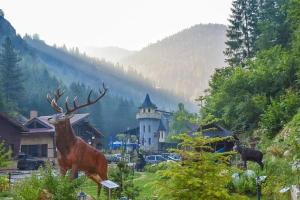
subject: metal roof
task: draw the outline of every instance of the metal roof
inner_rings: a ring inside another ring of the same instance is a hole
[[[153,102],[152,104],[149,94],[147,94],[143,103],[140,107],[141,108],[152,108],[156,109],[157,107]]]
[[[161,119],[160,121],[160,125],[159,123],[158,131],[166,131],[166,129]]]

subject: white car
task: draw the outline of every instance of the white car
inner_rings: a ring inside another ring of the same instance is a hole
[[[146,156],[145,160],[147,164],[155,164],[166,161],[168,160],[163,157],[164,156],[158,155],[148,155],[150,156]]]

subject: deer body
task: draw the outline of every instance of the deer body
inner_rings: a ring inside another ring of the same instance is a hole
[[[241,147],[238,142],[235,147],[235,150],[240,154],[242,159],[244,163],[244,167],[247,168],[247,161],[252,161],[258,163],[260,166],[262,170],[264,165],[262,161],[263,157],[263,153],[260,151],[254,149],[242,147]]]
[[[59,113],[55,115],[48,119],[49,123],[53,124],[55,128],[56,137],[57,157],[61,175],[65,175],[68,170],[71,170],[72,174],[72,178],[75,178],[78,171],[82,171],[99,186],[97,192],[99,198],[101,187],[101,182],[107,179],[107,170],[108,162],[103,154],[80,138],[75,135],[72,127],[70,122],[70,118],[72,118],[74,112],[80,108],[96,103],[99,100],[104,96],[107,90],[103,84],[104,92],[100,91],[100,96],[94,101],[90,100],[92,91],[90,93],[88,97],[88,102],[82,105],[78,105],[77,98],[75,98],[73,103],[74,107],[72,110],[68,104],[68,96],[65,103],[65,105],[67,110],[66,114],[62,112],[62,108],[57,105],[57,100],[63,95],[58,89],[54,95],[56,97],[53,99],[47,94],[47,98],[54,110]]]

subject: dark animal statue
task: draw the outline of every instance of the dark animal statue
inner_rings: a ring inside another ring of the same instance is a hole
[[[239,153],[240,154],[242,159],[244,163],[244,168],[247,169],[247,161],[252,161],[258,163],[260,166],[262,170],[264,166],[262,161],[263,159],[263,153],[260,151],[253,149],[240,146],[240,145],[239,141],[236,141],[236,144],[233,149]]]
[[[75,178],[78,171],[83,171],[91,179],[98,185],[97,193],[98,197],[100,196],[101,186],[101,182],[107,179],[107,172],[108,162],[103,154],[80,138],[76,136],[71,126],[70,119],[74,116],[74,112],[81,108],[88,106],[97,102],[106,94],[107,90],[103,83],[103,91],[98,91],[100,92],[99,96],[95,100],[91,100],[92,90],[89,94],[86,104],[79,105],[76,96],[73,103],[73,108],[71,109],[68,102],[68,96],[65,102],[66,111],[64,114],[62,108],[58,106],[57,101],[64,94],[58,89],[54,94],[54,99],[48,93],[47,98],[52,107],[58,114],[53,115],[52,117],[48,119],[49,123],[53,124],[55,128],[56,138],[57,153],[57,157],[61,175],[65,175],[68,170],[72,170],[71,171],[72,178]]]

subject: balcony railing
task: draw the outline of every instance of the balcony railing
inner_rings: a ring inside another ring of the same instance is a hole
[[[136,119],[142,119],[146,118],[157,119],[161,119],[161,114],[159,113],[139,113],[136,115]]]

